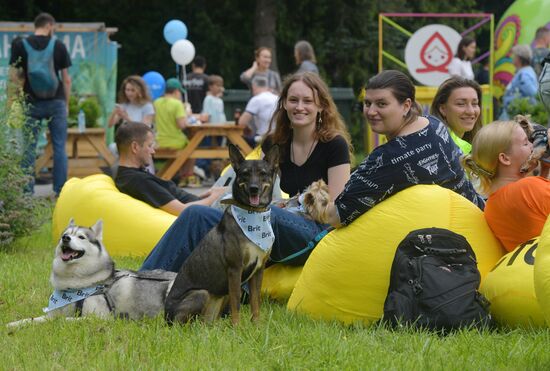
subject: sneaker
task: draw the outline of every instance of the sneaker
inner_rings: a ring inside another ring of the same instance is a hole
[[[193,173],[202,179],[206,179],[207,178],[204,170],[201,168],[197,166],[194,166]]]

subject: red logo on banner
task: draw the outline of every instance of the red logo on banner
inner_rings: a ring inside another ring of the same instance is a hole
[[[436,31],[426,42],[421,49],[420,54],[420,60],[425,67],[417,69],[415,71],[419,73],[436,72],[448,73],[447,67],[452,60],[453,55],[451,48],[446,40],[442,37],[440,33]]]

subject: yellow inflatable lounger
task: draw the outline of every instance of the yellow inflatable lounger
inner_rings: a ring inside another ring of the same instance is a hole
[[[52,228],[52,239],[57,242],[62,232],[68,224],[70,218],[74,218],[76,225],[91,226],[100,218],[104,221],[103,242],[109,253],[114,256],[147,256],[176,218],[172,215],[118,191],[111,177],[103,174],[97,174],[82,178],[72,178],[66,182],[57,201],[53,215]]]
[[[368,324],[380,319],[383,314],[383,306],[389,285],[390,270],[398,243],[411,231],[420,228],[434,227],[445,228],[462,235],[468,240],[476,254],[480,272],[483,279],[505,252],[486,223],[482,212],[471,202],[452,191],[436,185],[418,185],[402,191],[379,204],[346,227],[333,231],[323,238],[314,250],[305,265],[288,302],[287,308],[316,318],[330,320],[338,320],[345,323],[360,322]]]
[[[493,269],[488,273],[482,282],[480,291],[491,303],[490,310],[493,317],[497,323],[511,327],[537,327],[545,325],[543,314],[536,297],[534,283],[534,264],[539,238],[536,238],[523,243],[500,259]]]
[[[52,235],[53,243],[57,243],[61,234],[68,224],[70,219],[74,217],[76,225],[91,226],[100,218],[104,221],[103,242],[111,256],[147,256],[176,218],[172,215],[118,191],[112,179],[108,175],[98,174],[82,178],[72,178],[66,182],[55,207],[52,222]],[[290,267],[279,265],[275,265],[265,270],[262,288],[263,293],[274,299],[286,302],[301,271],[301,267]]]
[[[539,240],[534,267],[534,283],[537,300],[540,306],[546,325],[550,327],[550,221],[550,217],[546,222]]]

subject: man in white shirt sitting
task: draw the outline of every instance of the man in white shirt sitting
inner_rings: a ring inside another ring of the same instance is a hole
[[[244,112],[239,119],[239,124],[246,125],[249,127],[248,133],[244,137],[252,147],[256,146],[269,131],[270,123],[273,113],[275,110],[279,97],[271,92],[268,86],[266,77],[262,76],[255,76],[251,81],[253,97],[248,102]]]

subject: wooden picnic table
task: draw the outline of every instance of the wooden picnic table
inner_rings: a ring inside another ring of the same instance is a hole
[[[238,146],[245,156],[253,150],[242,137],[244,132],[245,126],[237,125],[233,122],[228,122],[223,124],[205,124],[190,126],[186,128],[190,140],[186,147],[180,150],[161,148],[156,149],[154,157],[160,159],[167,159],[166,163],[157,173],[158,176],[166,180],[171,179],[179,170],[188,159],[204,158],[209,159],[217,158],[228,159],[229,155],[227,146],[198,147],[204,138],[208,136],[226,137],[228,141]]]
[[[112,167],[115,162],[115,157],[108,148],[105,141],[105,130],[102,128],[86,128],[84,132],[80,132],[77,128],[69,128],[67,134],[66,148],[68,159],[68,176],[85,176],[93,174],[102,173],[101,167]],[[35,171],[37,175],[43,167],[53,167],[53,149],[49,132],[47,135],[47,144],[42,155],[36,160],[35,167]]]

